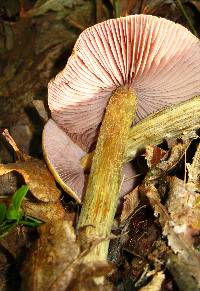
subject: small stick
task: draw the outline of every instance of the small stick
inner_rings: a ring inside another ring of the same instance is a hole
[[[8,129],[5,129],[2,134],[5,138],[6,140],[11,146],[15,152],[17,156],[18,160],[22,161],[26,160],[24,158],[24,156],[18,147],[14,140],[9,133]]]

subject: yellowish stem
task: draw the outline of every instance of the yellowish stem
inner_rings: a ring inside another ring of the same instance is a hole
[[[125,87],[120,87],[113,93],[107,106],[103,122],[101,128],[93,160],[87,188],[79,220],[79,227],[86,227],[84,234],[89,241],[100,237],[105,238],[110,235],[112,225],[117,205],[121,182],[121,172],[130,128],[135,116],[136,106],[137,101],[136,96],[132,89]],[[108,240],[99,244],[94,250],[89,253],[85,259],[87,261],[106,260],[108,252]]]

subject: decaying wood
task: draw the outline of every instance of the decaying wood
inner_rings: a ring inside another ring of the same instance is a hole
[[[195,138],[196,134],[195,132],[200,126],[200,96],[196,96],[189,100],[181,103],[177,105],[173,105],[155,113],[150,115],[131,128],[127,144],[127,148],[126,153],[125,162],[132,160],[140,153],[145,150],[146,146],[150,144],[157,145],[168,139],[176,139],[186,135],[189,138]],[[85,155],[82,164],[88,169],[91,164],[92,159],[91,158],[92,153]]]
[[[200,95],[189,100],[176,105],[171,106],[156,113],[150,115],[137,124],[131,129],[128,141],[126,157],[126,161],[133,159],[140,151],[145,149],[146,145],[151,144],[158,144],[162,143],[165,139],[178,138],[183,135],[187,135],[195,137],[195,130],[199,129],[200,115]]]

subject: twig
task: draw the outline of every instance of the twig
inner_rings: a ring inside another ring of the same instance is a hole
[[[5,138],[6,140],[11,146],[15,152],[17,156],[18,160],[23,161],[24,161],[24,156],[18,147],[14,140],[9,133],[10,132],[6,129],[5,129],[2,134]]]
[[[78,29],[82,31],[86,29],[87,28],[83,26],[77,22],[69,18],[68,19],[68,20],[70,24],[71,25]]]

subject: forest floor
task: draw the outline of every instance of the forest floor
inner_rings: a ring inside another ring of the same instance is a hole
[[[44,161],[42,150],[42,133],[45,122],[50,116],[47,101],[47,84],[65,65],[77,38],[84,29],[107,19],[134,14],[149,14],[166,18],[183,25],[199,38],[200,34],[200,0],[181,0],[120,0],[0,0],[0,164],[0,290],[31,290],[35,291],[46,290],[152,290],[200,290],[200,195],[200,155],[198,126],[191,129],[190,136],[184,139],[169,140],[161,145],[151,144],[134,160],[135,166],[142,165],[139,169],[140,176],[136,188],[124,197],[117,212],[113,225],[108,262],[98,262],[91,264],[82,264],[82,257],[94,247],[95,241],[83,248],[77,232],[77,223],[81,208],[55,181]],[[105,284],[98,284],[93,278],[106,276]],[[182,233],[174,230],[184,226],[186,230]],[[155,172],[161,163],[162,173]],[[163,156],[167,157],[163,166],[162,160]]]

